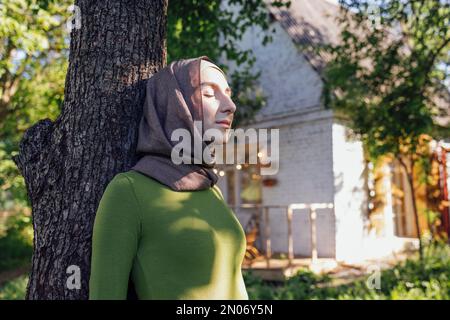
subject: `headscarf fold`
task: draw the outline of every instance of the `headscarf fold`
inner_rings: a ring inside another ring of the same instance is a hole
[[[178,60],[161,69],[146,81],[146,95],[143,110],[143,115],[140,121],[138,141],[136,152],[143,155],[131,169],[151,177],[175,191],[188,191],[208,189],[217,183],[218,177],[213,170],[214,162],[205,162],[203,157],[199,158],[193,151],[194,147],[185,149],[183,156],[192,158],[191,164],[186,163],[176,164],[171,159],[172,150],[180,141],[171,141],[172,131],[182,128],[189,131],[193,147],[194,139],[200,139],[202,146],[201,151],[209,150],[209,141],[203,141],[203,114],[201,89],[200,68],[202,59],[214,63],[208,56],[202,56],[195,58]],[[194,121],[202,121],[201,131],[194,125]],[[202,163],[193,163],[198,160]]]

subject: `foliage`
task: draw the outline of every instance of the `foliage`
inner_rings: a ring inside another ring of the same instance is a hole
[[[327,51],[331,58],[324,71],[325,87],[323,96],[326,105],[343,114],[347,123],[364,144],[370,160],[375,163],[381,156],[389,156],[399,161],[407,175],[416,225],[416,232],[420,239],[419,251],[422,257],[421,229],[415,194],[414,177],[414,166],[427,156],[420,151],[420,142],[423,137],[432,137],[438,139],[450,137],[450,123],[443,123],[438,116],[447,116],[450,102],[450,93],[448,88],[450,59],[450,3],[446,1],[424,0],[420,1],[410,0],[340,0],[341,14],[338,19],[341,28],[340,41],[336,44],[327,45],[320,49]]]
[[[277,285],[269,284],[263,281],[251,272],[243,273],[250,299],[276,299],[298,300],[305,299],[378,299],[382,300],[415,299],[450,299],[450,247],[444,243],[434,242],[426,247],[424,260],[421,262],[417,257],[411,258],[391,268],[380,272],[380,289],[371,289],[366,285],[369,275],[347,284],[337,286],[333,284],[333,278],[328,275],[317,275],[306,269],[299,270],[296,275]]]
[[[257,85],[257,80],[260,75],[260,71],[256,74],[251,74],[247,66],[242,70],[231,74],[231,79],[232,92],[238,92],[232,99],[238,107],[237,107],[233,122],[233,126],[245,125],[250,121],[251,121],[256,114],[258,110],[266,104],[266,97],[262,91]]]
[[[29,264],[32,251],[33,238],[33,234],[30,217],[25,215],[12,215],[7,220],[0,236],[0,271],[8,270]]]
[[[0,300],[24,300],[25,298],[26,287],[28,282],[28,276],[24,275],[13,280],[8,282],[0,288]]]
[[[59,113],[59,107],[62,103],[64,91],[64,78],[67,65],[67,40],[64,36],[64,19],[69,1],[61,1],[56,4],[50,4],[46,10],[39,7],[35,1],[13,0],[0,4],[0,38],[3,39],[0,45],[0,183],[2,192],[0,194],[0,209],[9,210],[14,207],[20,206],[25,209],[29,206],[23,179],[11,158],[18,152],[18,144],[25,130],[32,124],[45,117],[55,119]]]
[[[328,105],[346,114],[354,131],[359,134],[367,146],[371,159],[390,153],[395,156],[402,154],[414,154],[421,135],[426,134],[437,138],[450,136],[450,127],[441,127],[434,117],[443,112],[448,112],[449,94],[448,89],[445,85],[449,75],[446,66],[450,65],[450,3],[441,1],[429,0],[417,1],[341,0],[342,12],[339,21],[342,28],[340,43],[327,48],[333,57],[327,66],[324,76],[326,80],[325,100]]]

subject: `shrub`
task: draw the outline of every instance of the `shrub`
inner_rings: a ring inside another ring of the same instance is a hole
[[[31,217],[21,214],[9,216],[4,226],[5,231],[0,236],[0,271],[16,268],[30,263],[32,252],[32,234]]]
[[[356,280],[349,284],[333,286],[332,278],[327,275],[317,275],[306,269],[301,269],[292,277],[278,285],[274,285],[263,281],[251,273],[244,279],[246,283],[250,299],[282,299],[293,300],[316,299],[375,299],[379,300],[386,299],[450,299],[450,248],[446,243],[435,242],[425,247],[424,261],[420,261],[417,257],[411,258],[391,268],[380,272],[380,289],[371,289],[366,285],[367,277]]]
[[[0,289],[0,300],[23,300],[25,297],[26,288],[28,281],[28,276],[24,275],[13,280],[8,282],[3,286]]]

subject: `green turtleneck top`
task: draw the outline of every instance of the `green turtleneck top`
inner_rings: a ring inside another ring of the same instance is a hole
[[[236,299],[247,300],[248,296],[241,271],[241,265],[246,251],[246,242],[244,230],[234,213],[227,205],[217,185],[208,189],[195,191],[174,191],[152,178],[133,170],[116,175],[107,186],[99,204],[95,219],[93,232],[91,270],[89,282],[89,299],[126,299],[130,274],[139,299]]]

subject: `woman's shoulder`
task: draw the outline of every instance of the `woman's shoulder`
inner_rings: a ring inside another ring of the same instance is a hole
[[[168,189],[169,188],[162,184],[158,181],[142,173],[135,170],[130,169],[130,170],[120,173],[116,175],[115,179],[127,179],[129,183],[133,188],[137,190],[156,191],[160,191],[164,189]]]
[[[123,198],[133,194],[132,189],[132,184],[128,176],[123,173],[118,173],[108,182],[104,191],[103,196],[103,202],[106,199],[117,201]]]
[[[165,196],[169,196],[175,199],[174,194],[182,194],[179,192],[173,191],[167,186],[163,184],[157,180],[141,172],[130,169],[130,170],[123,172],[119,173],[112,179],[111,184],[122,185],[126,184],[129,188],[133,190],[138,199],[142,197],[148,199],[154,196],[158,197]],[[209,190],[203,190],[197,194],[205,194],[205,192],[212,194],[216,197],[224,201],[223,195],[220,189],[216,183],[215,185],[209,188]],[[186,192],[182,192],[183,194]]]
[[[106,187],[99,202],[95,218],[97,229],[101,226],[115,227],[120,226],[124,227],[127,226],[133,227],[139,224],[141,217],[139,201],[137,199],[131,183],[127,176],[122,173],[117,173],[111,180]]]
[[[110,181],[107,186],[106,191],[114,193],[134,193],[136,196],[136,190],[146,190],[144,191],[155,190],[160,188],[159,183],[152,179],[138,172],[133,170],[122,172],[117,173]]]
[[[151,199],[156,195],[159,187],[157,183],[148,177],[134,170],[131,170],[117,173],[109,182],[102,197],[101,203],[101,207],[107,206],[111,208],[118,206],[123,206],[126,204],[136,209],[141,208],[141,204],[146,200]]]
[[[221,190],[217,184],[214,184],[214,185],[211,189],[215,195],[223,201],[225,201],[224,197]]]

